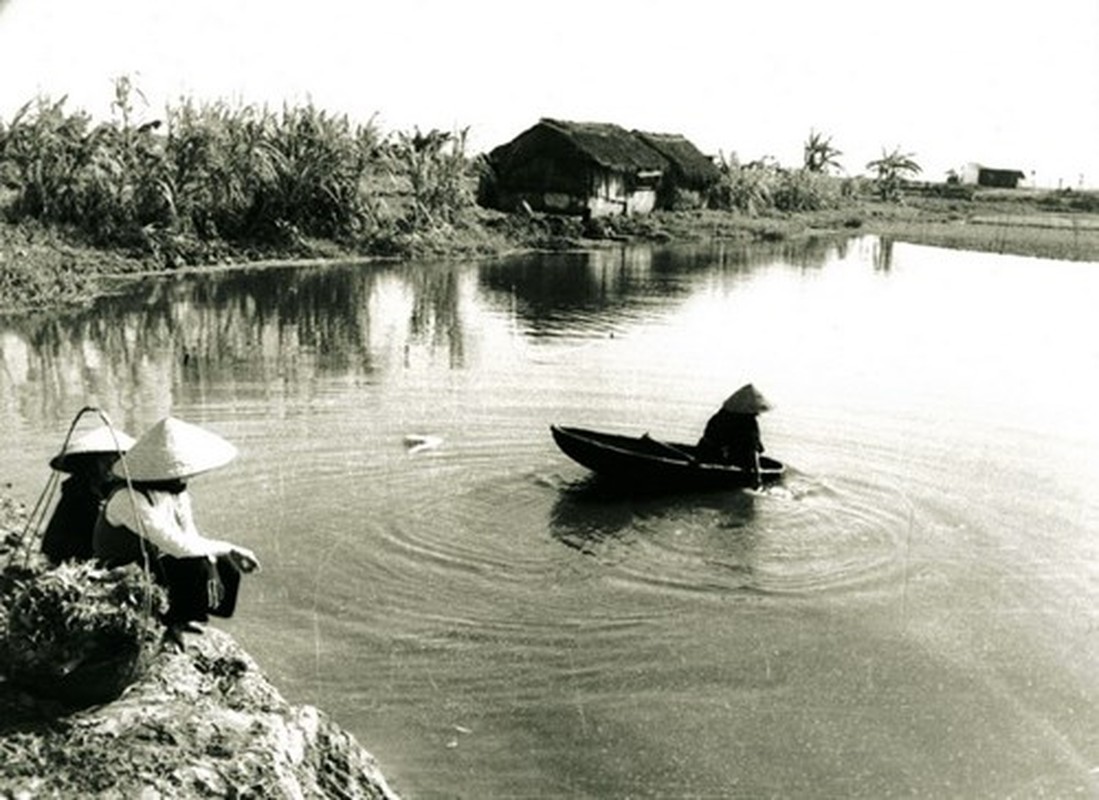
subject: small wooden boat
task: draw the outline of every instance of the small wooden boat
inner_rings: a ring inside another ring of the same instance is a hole
[[[696,458],[696,445],[660,441],[646,434],[636,437],[594,431],[581,428],[551,425],[551,433],[558,447],[572,459],[603,477],[624,483],[706,489],[755,486],[756,480],[751,472],[732,465],[700,462]],[[772,483],[782,478],[786,467],[776,459],[760,456],[760,477],[763,483]]]

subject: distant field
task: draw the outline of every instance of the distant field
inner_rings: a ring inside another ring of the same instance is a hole
[[[943,247],[1067,260],[1099,262],[1099,218],[1091,217],[1076,224],[1053,224],[1044,216],[1021,215],[1017,218],[1005,215],[953,222],[912,220],[908,221],[892,220],[876,222],[868,227],[869,231],[904,241]]]
[[[1034,213],[1027,214],[978,215],[970,219],[971,223],[979,225],[1016,226],[1043,228],[1050,228],[1062,230],[1099,230],[1099,215],[1087,214],[1064,214]]]

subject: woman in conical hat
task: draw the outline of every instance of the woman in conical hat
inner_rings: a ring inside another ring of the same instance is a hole
[[[117,477],[145,483],[164,483],[182,481],[226,465],[236,457],[237,451],[233,445],[215,433],[170,416],[159,421],[142,436],[127,453],[125,460],[115,464],[114,472]]]
[[[169,607],[165,620],[173,631],[191,621],[206,621],[208,613],[231,616],[240,572],[250,572],[260,566],[254,554],[246,548],[225,541],[204,537],[196,526],[186,480],[228,464],[237,454],[236,448],[217,434],[173,417],[166,417],[147,431],[114,467],[114,474],[129,482],[114,490],[97,522],[93,541],[95,556],[109,566],[143,562],[147,555],[159,580],[168,587]]]
[[[769,402],[758,389],[749,383],[741,387],[724,401],[722,408],[730,413],[757,414],[770,410],[771,406]]]
[[[131,436],[106,425],[100,425],[68,440],[60,453],[54,456],[49,463],[54,470],[69,474],[61,483],[59,499],[43,535],[41,550],[54,564],[73,559],[89,560],[93,554],[92,542],[94,527],[102,505],[113,487],[114,479],[110,469],[121,454],[135,444]]]
[[[698,445],[698,456],[701,461],[716,463],[730,464],[755,473],[758,481],[759,468],[758,457],[765,449],[761,441],[757,415],[771,409],[771,403],[750,383],[741,387],[726,399],[719,410],[709,419]]]

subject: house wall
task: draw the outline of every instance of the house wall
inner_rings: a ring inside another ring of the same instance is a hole
[[[535,211],[596,217],[649,213],[657,205],[656,186],[661,176],[658,170],[636,174],[599,166],[578,151],[570,142],[537,127],[515,140],[492,187],[488,202],[501,210],[512,211],[522,208],[524,203]]]
[[[647,214],[653,211],[656,205],[656,192],[655,188],[646,188],[642,189],[638,189],[631,193],[629,197],[626,211],[627,215],[642,214]]]
[[[587,207],[592,217],[613,216],[627,212],[627,206],[628,198],[626,192],[624,179],[622,175],[606,171],[598,171],[593,175],[592,184],[592,190],[587,200]]]
[[[588,198],[580,195],[559,192],[530,190],[499,190],[496,194],[494,206],[500,210],[511,212],[519,211],[525,202],[532,210],[551,213],[579,215],[584,214],[588,207]]]
[[[1018,171],[1002,169],[988,168],[975,163],[969,163],[964,166],[960,175],[960,182],[967,185],[974,185],[990,187],[1011,188],[1016,188],[1023,178]]]
[[[1017,188],[1018,184],[1021,179],[1019,173],[1011,170],[985,169],[979,171],[977,183],[982,186],[1006,188]]]
[[[552,213],[586,215],[594,218],[628,214],[643,214],[651,212],[656,204],[656,188],[644,187],[628,190],[626,176],[602,170],[592,177],[592,191],[548,191],[544,189],[522,188],[503,188],[497,191],[496,204],[501,210],[512,211],[518,210],[525,202],[532,210]]]
[[[613,216],[623,214],[629,215],[650,213],[656,205],[656,192],[655,187],[640,186],[629,189],[625,174],[609,171],[598,171],[593,179],[593,190],[587,205],[591,217]]]

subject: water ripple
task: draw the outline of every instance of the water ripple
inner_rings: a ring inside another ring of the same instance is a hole
[[[668,498],[601,497],[587,484],[563,490],[553,514],[553,535],[563,544],[618,571],[621,580],[669,591],[707,593],[736,591],[768,595],[799,595],[836,592],[889,584],[903,566],[911,521],[910,507],[899,493],[851,478],[827,483],[794,473],[783,485],[756,492],[747,491]]]

